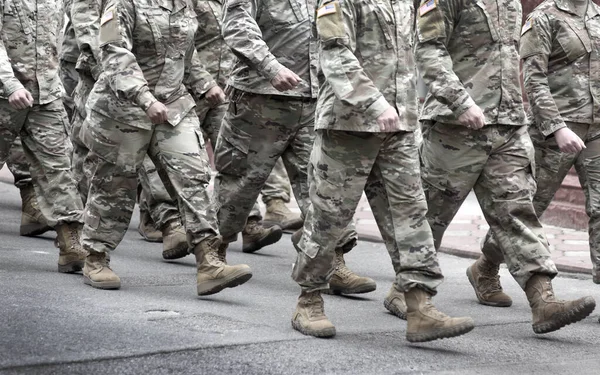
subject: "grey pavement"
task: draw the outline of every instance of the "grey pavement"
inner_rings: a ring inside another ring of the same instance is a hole
[[[376,292],[353,298],[325,296],[327,313],[338,329],[335,339],[321,340],[304,336],[292,330],[290,321],[299,290],[290,277],[295,252],[286,235],[280,243],[253,255],[241,253],[241,243],[233,244],[228,257],[229,263],[247,263],[253,268],[254,276],[247,284],[206,298],[195,296],[195,265],[191,257],[171,263],[161,260],[161,245],[143,242],[135,230],[136,216],[124,241],[112,257],[113,268],[122,278],[123,289],[116,291],[101,291],[84,285],[80,275],[64,275],[56,272],[57,253],[50,234],[34,239],[18,236],[20,205],[17,189],[8,184],[0,184],[0,374],[376,374],[598,374],[600,370],[600,326],[597,312],[582,322],[554,333],[538,336],[531,331],[530,312],[524,294],[503,268],[501,272],[505,289],[515,300],[511,308],[492,308],[477,304],[464,272],[472,261],[444,254],[440,257],[446,280],[435,299],[436,306],[449,314],[473,316],[477,325],[474,331],[463,337],[416,345],[405,342],[406,323],[387,313],[382,300],[395,277],[385,247],[381,243],[361,242],[348,256],[348,265],[361,274],[374,278],[379,285]],[[561,298],[573,298],[586,294],[600,298],[599,289],[587,275],[568,275],[556,279],[555,290]]]

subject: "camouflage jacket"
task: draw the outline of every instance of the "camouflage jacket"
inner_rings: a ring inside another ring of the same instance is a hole
[[[196,34],[195,43],[199,58],[205,66],[206,70],[215,78],[221,87],[225,87],[233,66],[235,59],[234,55],[226,44],[221,34],[222,5],[220,0],[193,0],[199,25],[199,29]]]
[[[92,91],[88,100],[88,108],[113,119],[140,128],[151,129],[152,125],[145,112],[156,100],[164,103],[168,109],[168,122],[175,127],[195,106],[195,102],[188,90],[197,98],[201,97],[211,88],[218,85],[200,63],[194,44],[194,38],[198,25],[191,1],[187,0],[107,0],[100,23],[100,61],[102,72]]]
[[[78,71],[83,72],[91,76],[97,80],[101,72],[101,68],[98,64],[99,58],[99,43],[98,43],[100,23],[100,18],[104,4],[104,0],[72,0],[71,15],[71,19],[78,48],[81,52],[76,67]]]
[[[62,38],[60,52],[60,60],[69,61],[67,62],[76,63],[79,57],[79,49],[76,42],[74,30],[71,19],[71,13],[73,0],[65,0],[64,5],[64,13],[66,17],[66,22]]]
[[[317,33],[319,37],[320,79],[324,81],[320,88],[315,125],[315,129],[330,129],[350,131],[379,132],[378,117],[391,106],[397,109],[403,131],[414,131],[418,126],[417,111],[416,71],[412,49],[414,34],[414,6],[412,0],[383,1],[371,0],[323,0],[316,14]]]
[[[63,12],[62,1],[50,0],[2,0],[0,4],[1,17],[0,22],[1,41],[0,46],[0,80],[1,88],[0,97],[6,99],[17,90],[24,88],[31,92],[36,104],[46,104],[62,97],[63,90],[58,71],[58,56],[57,45],[63,18]]]
[[[522,125],[527,123],[523,105],[520,78],[518,47],[522,18],[521,3],[517,0],[423,0],[417,12],[417,38],[415,52],[418,68],[429,89],[421,115],[421,120],[433,120],[449,123],[458,124],[458,117],[475,104],[481,108],[485,116],[485,124]]]
[[[243,91],[260,94],[283,95],[298,97],[311,97],[316,98],[318,90],[317,69],[317,47],[316,40],[313,36],[314,8],[314,0],[227,0],[224,10],[222,32],[226,42],[238,59],[233,70],[230,85]],[[283,66],[293,71],[303,80],[295,89],[283,92],[277,91],[270,82]]]
[[[565,126],[565,121],[589,124],[600,124],[600,47],[600,18],[599,7],[591,1],[578,6],[571,0],[545,0],[528,18],[523,27],[520,50],[523,66],[524,79],[532,116],[535,124],[546,137]]]

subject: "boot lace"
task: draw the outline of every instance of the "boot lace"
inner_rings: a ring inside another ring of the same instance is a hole
[[[319,317],[324,315],[324,303],[320,295],[315,293],[309,298],[307,302],[309,307],[309,311],[310,317]]]
[[[428,315],[436,319],[443,320],[447,318],[447,315],[446,315],[438,310],[433,304],[431,300],[431,296],[428,296],[425,303],[425,309],[428,313]]]
[[[251,220],[253,221],[248,221],[248,222],[244,229],[244,232],[249,235],[254,235],[260,233],[262,229],[262,226],[260,226],[258,221]]]
[[[500,282],[499,270],[499,266],[488,263],[481,263],[479,266],[480,271],[479,280],[481,288],[486,294],[492,294],[502,292],[502,288]]]

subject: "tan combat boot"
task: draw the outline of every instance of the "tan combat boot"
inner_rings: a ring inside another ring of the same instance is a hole
[[[482,255],[479,259],[466,270],[467,277],[473,287],[480,304],[497,307],[508,307],[512,305],[512,299],[508,295],[504,293],[500,283],[499,266],[490,262]]]
[[[407,311],[407,308],[404,293],[400,292],[393,286],[392,286],[384,300],[384,305],[387,310],[396,316],[403,320],[407,319],[406,315]]]
[[[250,267],[246,265],[240,265],[230,266],[223,262],[219,253],[221,243],[220,239],[215,237],[203,241],[194,247],[194,253],[196,257],[197,267],[197,292],[199,296],[215,294],[226,288],[232,288],[240,285],[251,279],[252,275]]]
[[[282,236],[282,229],[278,226],[273,226],[269,228],[263,227],[260,221],[253,218],[249,218],[242,232],[243,244],[242,252],[248,253],[252,253],[257,251],[264,247],[278,242]]]
[[[276,198],[277,199],[272,199],[266,202],[266,211],[263,222],[264,226],[269,227],[277,225],[284,231],[293,231],[302,227],[303,221],[300,214],[293,213],[287,206],[284,200]]]
[[[532,311],[532,326],[535,333],[540,334],[555,331],[569,324],[577,322],[583,319],[592,313],[596,305],[595,300],[591,297],[585,297],[572,301],[564,301],[556,300],[553,290],[550,277],[540,274],[534,274],[529,280],[526,285],[525,291]]]
[[[120,277],[114,273],[110,267],[110,254],[91,251],[90,252],[85,261],[85,266],[83,271],[84,279],[84,283],[98,289],[119,289],[121,286]]]
[[[188,249],[189,247],[187,239],[187,235],[185,229],[179,220],[173,220],[168,223],[162,228],[163,248],[162,257],[167,260],[170,260],[182,258],[188,255]]]
[[[327,294],[335,294],[339,295],[344,294],[359,294],[371,292],[376,290],[376,282],[371,278],[359,276],[347,267],[344,259],[344,255],[342,250],[338,248],[335,251],[335,271],[329,283],[330,289],[322,291]]]
[[[405,294],[407,308],[407,330],[406,337],[409,342],[424,342],[459,336],[470,332],[474,327],[474,321],[470,317],[452,318],[438,311],[432,303],[430,294],[416,286]]]
[[[138,228],[139,233],[146,241],[151,242],[163,242],[163,236],[162,232],[156,229],[155,225],[148,211],[144,210],[140,210],[140,222]]]
[[[305,292],[303,291],[299,297],[297,306],[292,319],[292,327],[303,334],[316,337],[326,338],[335,336],[336,330],[334,326],[327,317],[324,312],[324,302],[319,291],[311,292]]]
[[[39,209],[34,188],[30,185],[20,189],[20,193],[22,201],[22,212],[20,230],[20,236],[35,236],[40,235],[48,231],[52,230],[52,228],[48,226],[47,221]]]
[[[80,271],[83,269],[85,260],[88,253],[83,248],[80,243],[80,236],[82,225],[79,223],[65,223],[56,226],[57,236],[54,243],[57,248],[59,248],[58,272],[63,273],[72,273]]]

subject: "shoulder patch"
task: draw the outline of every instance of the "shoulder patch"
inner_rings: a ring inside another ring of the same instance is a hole
[[[523,35],[528,31],[532,29],[534,21],[533,17],[528,17],[525,23],[522,28],[521,35]]]
[[[423,16],[437,7],[437,0],[426,0],[419,8],[419,14],[421,17]]]
[[[325,41],[338,38],[342,38],[346,35],[342,9],[339,1],[332,1],[318,8],[316,14],[316,20],[317,32],[321,40]]]
[[[336,3],[328,3],[318,8],[317,13],[317,18],[330,14],[333,14],[337,12],[337,8],[335,4]]]

